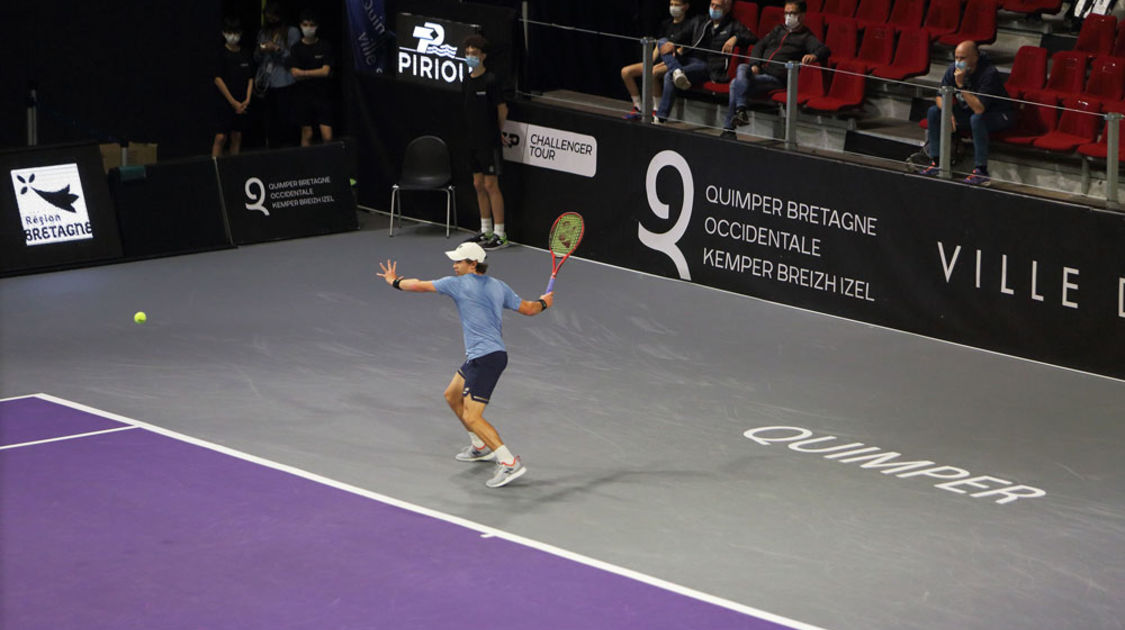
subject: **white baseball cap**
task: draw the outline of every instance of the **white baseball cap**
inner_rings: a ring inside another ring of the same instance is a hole
[[[486,256],[486,252],[478,243],[466,242],[461,244],[454,250],[445,252],[448,258],[454,261],[471,260],[479,263],[483,263]]]

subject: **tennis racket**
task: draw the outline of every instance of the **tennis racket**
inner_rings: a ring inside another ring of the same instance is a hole
[[[551,293],[559,270],[563,264],[577,248],[584,235],[584,221],[581,215],[575,212],[566,212],[558,217],[551,228],[549,236],[549,246],[552,258],[552,273],[545,293]]]

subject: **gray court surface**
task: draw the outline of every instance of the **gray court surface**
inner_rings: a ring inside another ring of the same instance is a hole
[[[363,231],[201,254],[0,280],[0,398],[42,392],[124,415],[822,628],[1125,628],[1125,395],[1122,382],[966,348],[580,260],[567,262],[556,286],[557,306],[539,317],[507,313],[504,328],[511,360],[486,415],[530,468],[528,475],[501,491],[483,487],[492,467],[453,461],[466,437],[440,395],[464,356],[453,303],[441,296],[397,293],[375,276],[377,261],[394,258],[405,276],[433,279],[451,272],[443,251],[456,243],[431,226],[410,227],[388,239],[380,217],[365,217]],[[537,298],[549,276],[549,256],[540,249],[514,247],[489,255],[490,273],[505,280],[524,298]],[[138,309],[149,314],[144,326],[131,321]]]

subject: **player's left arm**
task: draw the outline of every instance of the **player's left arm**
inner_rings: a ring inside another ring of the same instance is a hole
[[[388,260],[386,263],[380,263],[381,272],[375,275],[384,278],[387,284],[404,291],[417,292],[436,292],[436,288],[432,281],[423,281],[416,278],[406,278],[397,274],[397,261]]]
[[[531,301],[521,300],[518,310],[518,312],[524,315],[529,316],[537,315],[553,305],[553,292],[542,295],[537,301]]]

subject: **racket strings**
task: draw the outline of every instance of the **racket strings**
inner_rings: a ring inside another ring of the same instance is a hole
[[[573,252],[581,240],[584,227],[582,217],[575,213],[568,213],[560,217],[556,222],[552,230],[549,241],[551,251],[559,255],[565,255]]]

